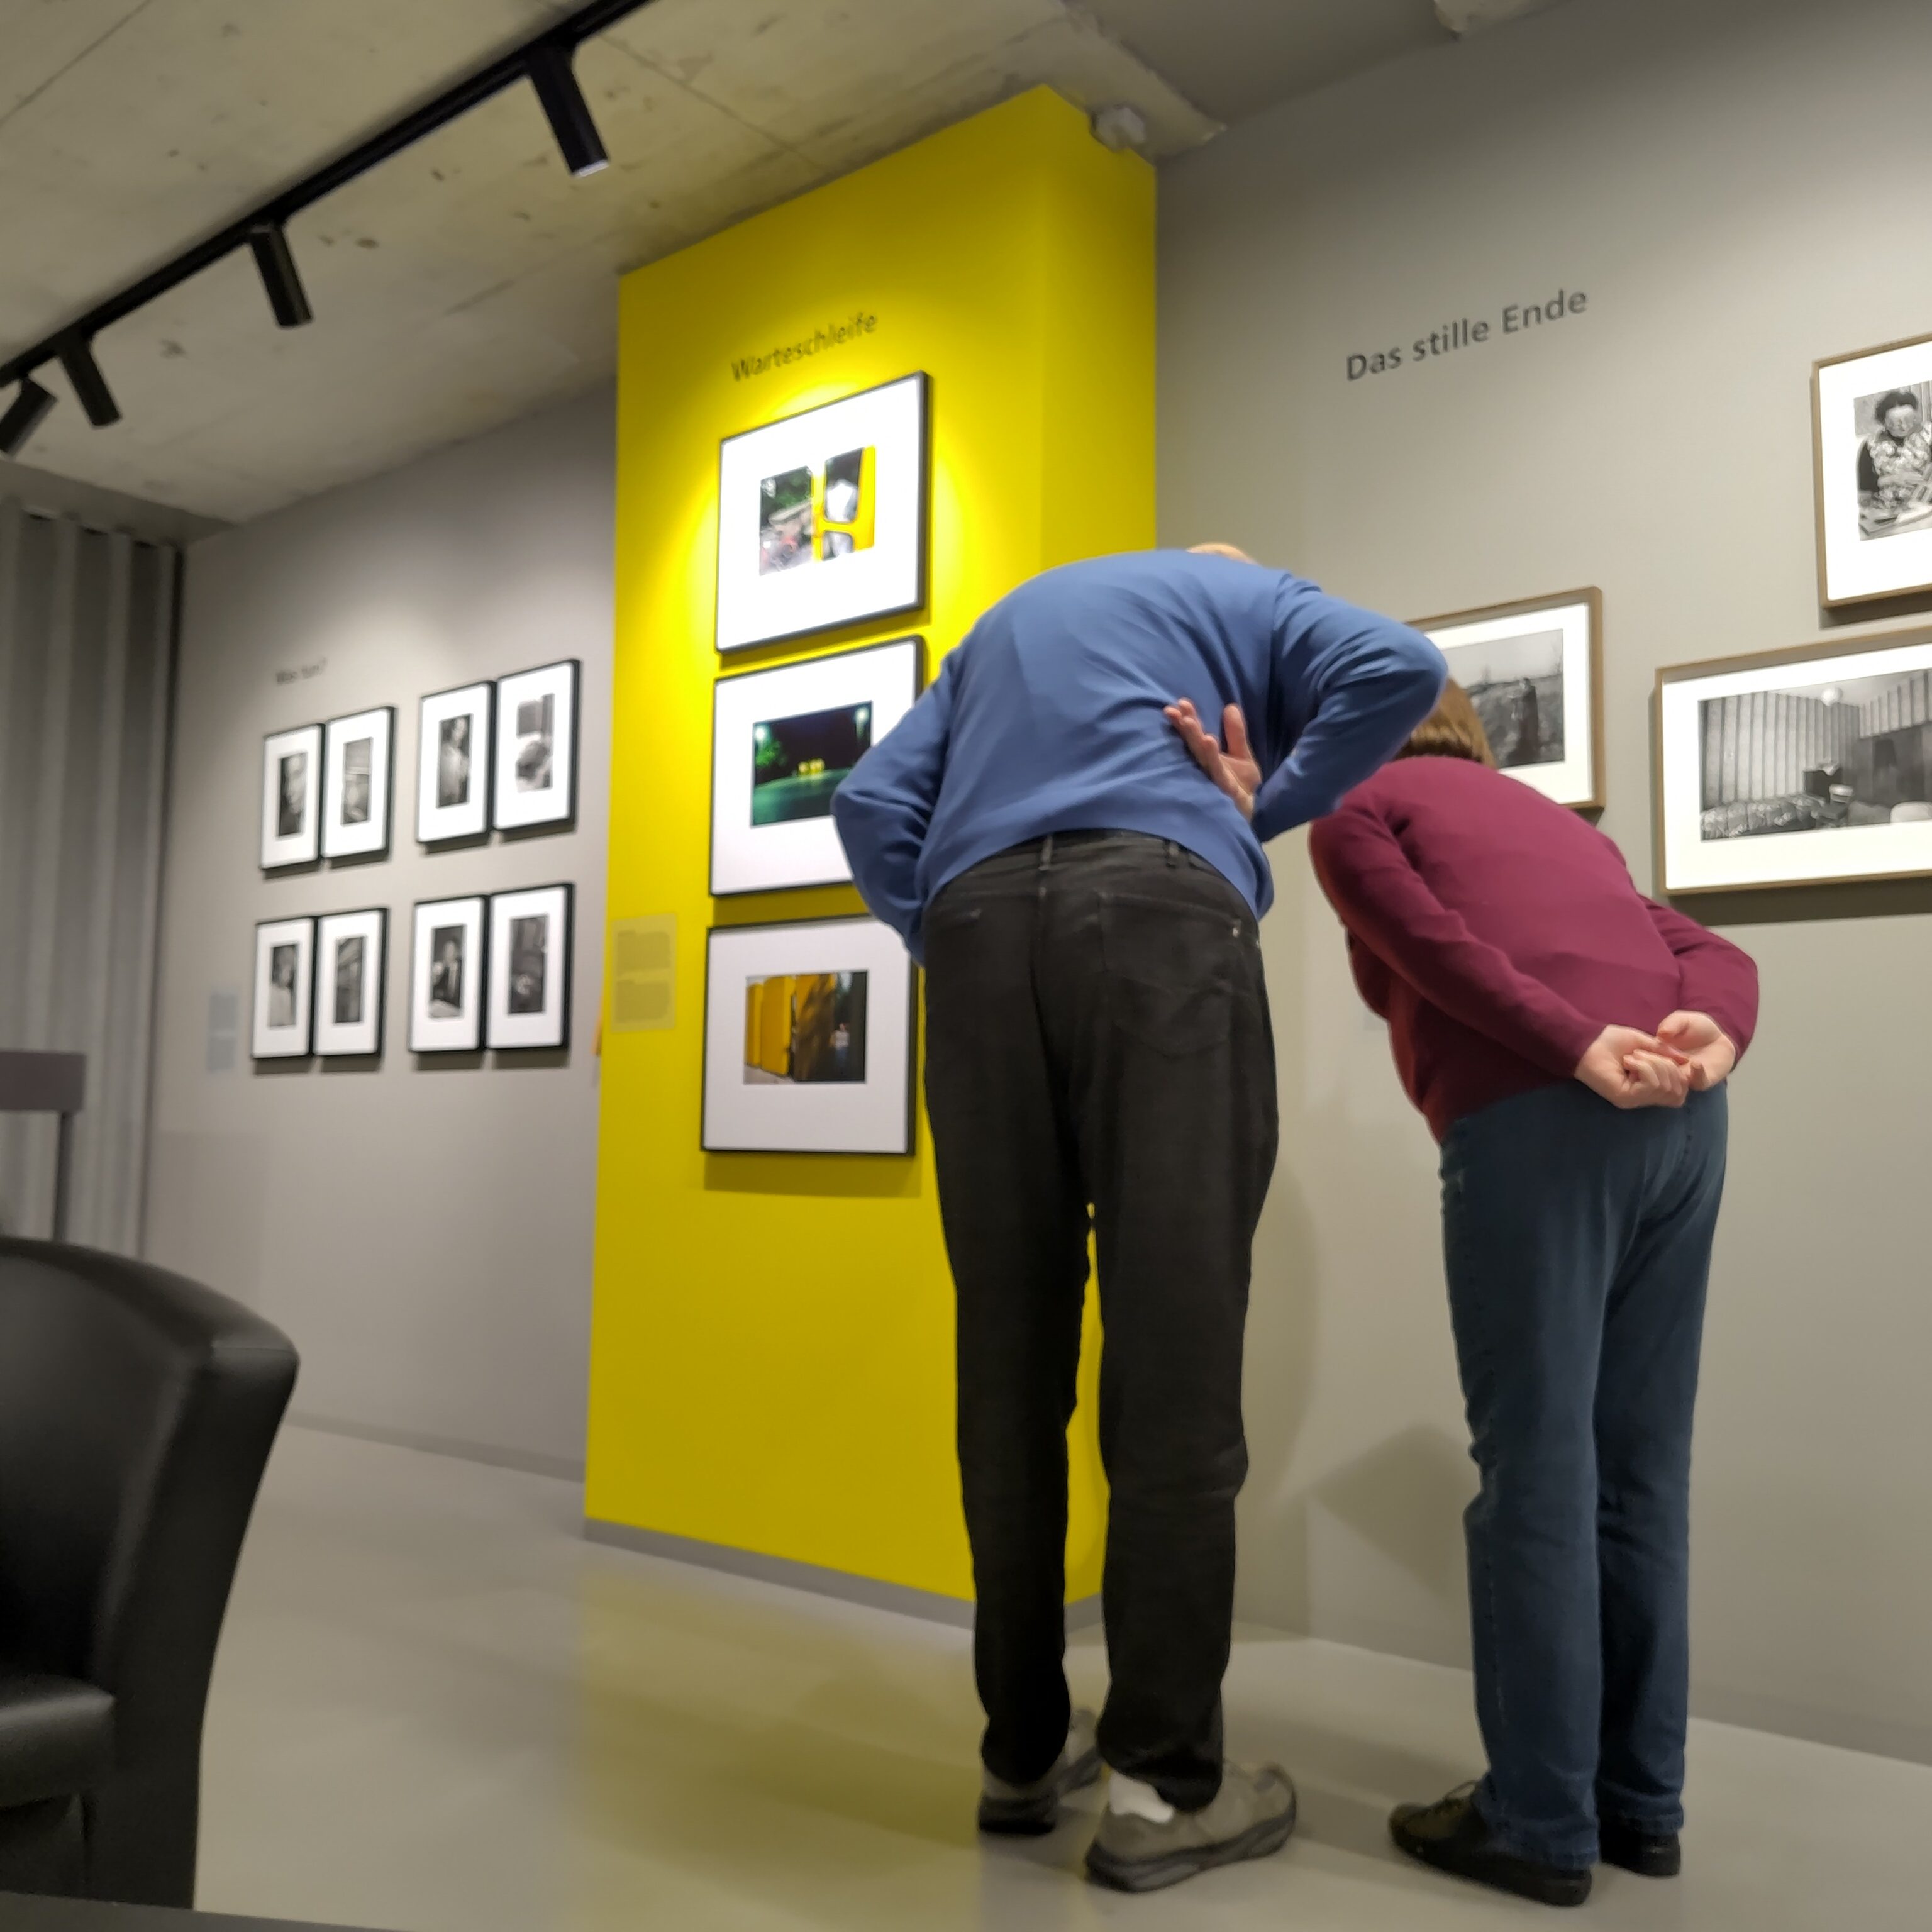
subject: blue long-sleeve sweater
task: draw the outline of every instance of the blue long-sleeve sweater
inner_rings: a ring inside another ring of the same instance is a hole
[[[947,881],[992,854],[1054,831],[1126,830],[1173,840],[1221,871],[1260,916],[1274,897],[1264,842],[1328,811],[1391,754],[1436,702],[1447,675],[1443,658],[1429,640],[1403,625],[1341,602],[1291,574],[1222,556],[1160,550],[1087,560],[1042,573],[1004,597],[981,617],[908,716],[863,758],[833,797],[832,813],[865,903],[920,957],[923,910]],[[1162,711],[1184,697],[1216,732],[1226,705],[1240,706],[1263,778],[1251,824],[1198,767]]]

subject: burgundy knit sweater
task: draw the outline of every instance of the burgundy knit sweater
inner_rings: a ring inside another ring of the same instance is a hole
[[[1674,1010],[1702,1010],[1716,1019],[1742,1056],[1756,1026],[1758,999],[1756,969],[1748,954],[1686,917],[1639,895],[1616,845],[1574,814],[1504,773],[1462,758],[1424,755],[1386,766],[1312,827],[1310,854],[1319,880],[1348,932],[1351,962],[1361,996],[1390,1025],[1394,1059],[1406,1090],[1440,1140],[1456,1120],[1504,1098],[1567,1079],[1604,1026],[1618,1023],[1652,1031]]]

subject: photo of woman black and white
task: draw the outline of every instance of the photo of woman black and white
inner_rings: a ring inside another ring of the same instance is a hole
[[[541,1013],[544,1008],[550,922],[548,915],[518,916],[509,922],[510,972],[507,1010],[514,1016]]]
[[[344,825],[364,825],[370,822],[374,741],[370,738],[359,738],[347,742],[344,748],[340,822]]]
[[[1857,494],[1861,539],[1870,542],[1924,528],[1932,521],[1932,383],[1919,382],[1856,398],[1854,406],[1859,442],[1857,458]]]
[[[464,976],[466,930],[462,924],[437,926],[432,929],[428,1012],[433,1018],[460,1018],[464,1010]]]
[[[366,941],[360,934],[344,938],[336,943],[334,964],[332,1019],[335,1025],[358,1025],[362,1021],[364,1012]]]
[[[271,950],[267,1025],[278,1030],[294,1027],[297,1021],[296,979],[299,947],[292,942],[274,945]]]
[[[303,831],[307,806],[309,753],[295,751],[279,759],[276,836],[282,838],[296,838]]]
[[[472,760],[471,743],[472,717],[464,712],[443,719],[439,726],[436,764],[436,803],[440,810],[459,806],[470,802]]]

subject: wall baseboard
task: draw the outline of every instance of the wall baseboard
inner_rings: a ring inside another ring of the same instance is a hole
[[[286,1425],[347,1438],[448,1456],[582,1484],[585,1472],[584,1461],[516,1450],[428,1432],[391,1428],[292,1410],[286,1417]]]
[[[826,1567],[738,1550],[698,1540],[587,1517],[583,1524],[585,1538],[597,1544],[957,1628],[971,1628],[975,1607],[970,1600],[863,1577]],[[1066,1621],[1070,1631],[1096,1624],[1100,1620],[1100,1600],[1095,1595],[1067,1605]]]

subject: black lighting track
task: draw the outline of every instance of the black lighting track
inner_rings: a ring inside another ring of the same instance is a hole
[[[34,372],[56,361],[62,364],[91,420],[99,424],[118,416],[91,352],[93,338],[229,255],[244,248],[254,253],[278,322],[289,327],[308,320],[308,306],[283,230],[290,219],[488,100],[525,82],[535,89],[572,174],[590,172],[604,162],[602,145],[571,73],[571,58],[582,44],[650,3],[650,0],[593,0],[417,106],[396,122],[303,177],[0,364],[0,384],[29,383]],[[0,426],[0,446],[16,413],[32,416],[28,434],[46,411],[29,387]]]

